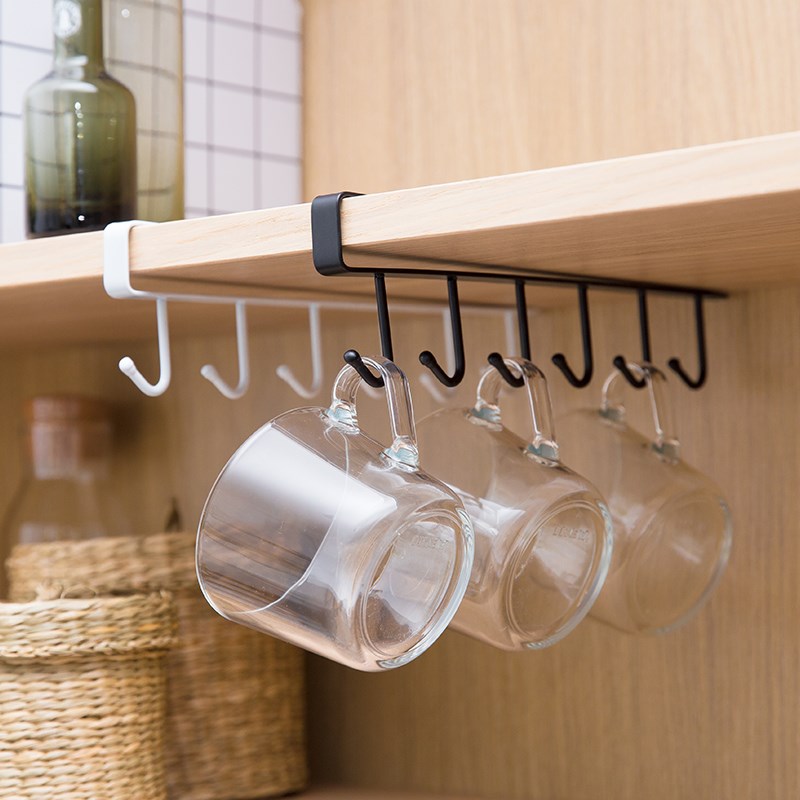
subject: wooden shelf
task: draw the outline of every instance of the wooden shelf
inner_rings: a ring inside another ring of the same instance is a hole
[[[359,789],[347,787],[322,787],[311,789],[297,796],[303,800],[470,800],[465,796],[420,794],[376,789]]]
[[[420,259],[415,268],[436,269],[431,259],[461,260],[481,272],[498,265],[689,285],[731,291],[796,282],[800,272],[800,132],[346,199],[342,206],[343,243],[349,264],[412,266],[396,257]],[[130,239],[135,286],[198,292],[209,290],[299,300],[365,300],[373,295],[369,276],[320,277],[312,267],[309,206],[301,205],[136,228]],[[129,337],[152,332],[152,304],[108,299],[102,289],[102,233],[89,233],[0,246],[0,343],[13,344]],[[389,283],[390,298],[443,303],[446,293],[442,282],[403,277]],[[512,292],[506,284],[463,282],[462,302],[485,305],[510,304]],[[230,325],[230,311],[176,307],[178,333],[223,318]],[[565,288],[531,290],[530,303],[544,305],[573,300]],[[286,314],[272,310],[264,315],[279,324]]]

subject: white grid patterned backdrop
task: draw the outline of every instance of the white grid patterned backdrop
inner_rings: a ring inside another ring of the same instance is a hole
[[[184,0],[186,191],[186,216],[199,216],[296,203],[301,200],[301,65],[300,10],[298,0]]]
[[[299,0],[184,0],[185,130],[186,217],[201,216],[296,203],[301,201],[301,16]],[[28,86],[48,72],[52,61],[51,0],[0,0],[0,242],[24,239],[22,97]]]

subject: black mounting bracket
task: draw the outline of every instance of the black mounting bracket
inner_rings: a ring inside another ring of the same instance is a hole
[[[635,292],[638,299],[640,330],[644,360],[650,362],[651,354],[647,299],[648,293],[688,296],[694,299],[698,357],[698,378],[691,378],[676,357],[667,363],[689,388],[698,389],[705,383],[707,376],[707,358],[703,312],[703,299],[727,297],[725,293],[704,288],[643,281],[636,281],[500,265],[472,264],[468,262],[443,259],[423,259],[436,266],[431,270],[406,266],[422,259],[411,256],[380,253],[381,260],[405,262],[405,266],[353,267],[344,261],[341,219],[341,204],[343,199],[362,195],[352,191],[317,196],[311,204],[312,256],[315,268],[323,276],[373,274],[383,356],[392,360],[393,355],[385,276],[442,279],[447,281],[456,366],[454,374],[450,377],[441,369],[432,353],[426,350],[420,356],[420,361],[431,370],[439,381],[448,386],[457,386],[464,377],[465,364],[461,316],[457,287],[457,280],[514,282],[520,341],[520,351],[524,358],[531,358],[525,292],[526,285],[552,285],[576,287],[578,291],[584,364],[583,374],[579,376],[574,373],[560,352],[551,359],[573,386],[584,387],[591,381],[594,368],[588,300],[588,289],[599,289]],[[348,350],[344,357],[370,386],[383,386],[382,379],[373,375],[355,350]],[[488,360],[512,386],[520,386],[522,381],[507,369],[500,354],[491,353]],[[613,362],[632,385],[639,389],[645,384],[628,371],[625,357],[617,356]]]
[[[343,199],[362,195],[358,193],[345,191],[337,193],[318,196],[311,203],[312,258],[315,268],[321,274],[327,276],[344,274],[352,270],[343,260],[343,252],[341,222],[341,203]]]

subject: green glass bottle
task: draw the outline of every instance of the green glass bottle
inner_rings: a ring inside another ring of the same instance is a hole
[[[27,90],[24,106],[28,237],[37,237],[63,233],[103,229],[109,222],[136,218],[136,127],[134,98],[129,90],[105,71],[103,51],[102,0],[55,0],[53,8],[54,62],[52,72]]]

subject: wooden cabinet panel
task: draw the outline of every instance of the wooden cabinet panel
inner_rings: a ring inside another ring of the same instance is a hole
[[[317,774],[348,783],[462,793],[491,798],[658,800],[704,800],[795,797],[800,789],[800,771],[795,755],[800,745],[800,633],[798,629],[800,550],[800,438],[795,409],[800,358],[800,292],[762,292],[709,305],[711,375],[706,389],[695,393],[670,380],[685,459],[718,480],[734,511],[735,537],[730,566],[709,605],[685,628],[663,637],[629,637],[588,619],[553,649],[527,654],[506,654],[451,632],[415,663],[387,675],[361,675],[315,658],[310,659],[310,725],[313,766]],[[556,412],[596,403],[613,354],[636,348],[634,302],[593,308],[598,373],[587,390],[572,390],[549,363],[549,356],[568,342],[567,355],[578,361],[577,315],[549,313],[532,318],[533,354],[550,378]],[[689,302],[653,300],[654,353],[659,364],[675,353],[693,365]],[[648,430],[644,396],[630,397],[631,410],[641,430]],[[526,431],[521,398],[506,399],[513,426]],[[470,339],[471,368],[487,347]]]
[[[792,0],[512,0],[315,0],[305,3],[305,196],[344,189],[370,192],[521,171],[800,129],[800,6]]]
[[[590,621],[553,649],[528,655],[506,655],[452,633],[413,665],[385,676],[360,675],[311,658],[311,738],[314,769],[319,776],[359,784],[536,800],[743,800],[800,795],[800,626],[796,623],[800,606],[800,427],[797,410],[800,382],[800,291],[756,291],[709,306],[710,379],[706,389],[694,394],[673,380],[686,458],[718,479],[733,506],[736,529],[730,568],[706,610],[684,629],[662,638],[629,638]],[[479,0],[316,0],[305,3],[306,195],[346,189],[368,192],[470,178],[800,129],[800,6],[792,0],[602,0],[500,0],[488,4]],[[687,301],[653,301],[653,336],[656,361],[680,354],[691,370],[694,349]],[[637,354],[635,319],[631,302],[592,308],[599,365],[618,352]],[[546,367],[550,354],[560,349],[580,360],[575,312],[538,314],[532,321],[534,357]],[[558,410],[596,400],[602,373],[584,393],[570,389],[557,374],[552,380]]]

